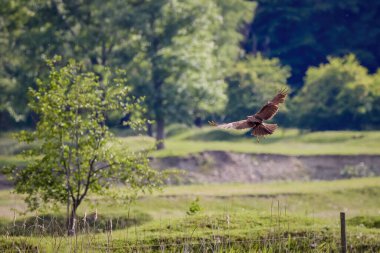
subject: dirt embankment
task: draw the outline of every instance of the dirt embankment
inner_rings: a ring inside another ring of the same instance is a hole
[[[329,155],[307,156],[293,156],[270,154],[255,154],[235,153],[220,151],[207,151],[185,157],[174,157],[156,158],[152,159],[151,164],[154,168],[161,169],[179,169],[185,172],[183,175],[172,177],[169,182],[174,184],[183,183],[218,183],[237,182],[244,183],[287,180],[285,181],[300,180],[332,180],[352,177],[367,176],[380,176],[380,155]],[[0,189],[11,187],[11,184],[7,181],[3,175],[0,175]]]
[[[180,169],[186,172],[182,179],[182,183],[205,183],[242,182],[246,183],[255,182],[286,180],[331,180],[352,177],[380,175],[380,155],[329,155],[307,156],[292,156],[269,154],[252,154],[234,153],[219,151],[208,151],[184,157],[176,157],[156,158],[152,160],[152,166],[156,168],[163,169],[173,168]]]

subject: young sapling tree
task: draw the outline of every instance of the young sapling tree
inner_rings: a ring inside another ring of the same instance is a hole
[[[115,141],[105,122],[107,113],[115,111],[132,114],[128,122],[129,126],[136,129],[146,124],[141,117],[144,109],[141,105],[141,100],[129,96],[129,89],[125,84],[126,79],[114,77],[110,71],[106,71],[101,80],[95,73],[83,71],[82,66],[74,61],[62,66],[58,57],[47,62],[50,69],[50,75],[46,81],[39,80],[36,90],[30,89],[30,107],[38,117],[38,122],[34,131],[22,131],[17,136],[19,141],[30,143],[37,142],[36,148],[26,151],[26,155],[32,158],[25,168],[9,167],[3,171],[14,181],[15,193],[26,194],[26,201],[30,209],[36,209],[44,203],[59,203],[66,204],[68,220],[67,225],[68,234],[73,235],[76,231],[76,218],[78,208],[89,193],[103,194],[110,193],[109,188],[113,185],[122,183],[127,185],[129,190],[136,192],[147,189],[151,190],[159,184],[158,172],[150,168],[146,151],[136,152],[128,151],[128,147],[115,145]]]

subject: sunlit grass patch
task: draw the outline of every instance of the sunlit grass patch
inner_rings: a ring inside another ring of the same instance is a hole
[[[163,193],[155,193],[159,196],[174,196],[187,195],[189,194],[197,196],[224,196],[255,195],[259,196],[264,195],[291,194],[300,193],[306,194],[307,193],[314,193],[314,194],[334,191],[338,191],[362,189],[373,187],[380,187],[380,177],[375,177],[371,178],[362,178],[341,180],[329,181],[298,182],[274,182],[250,184],[214,184],[194,185],[172,186],[164,188]]]
[[[246,131],[230,130],[224,130],[207,127],[201,129],[195,128],[190,128],[186,130],[182,127],[180,132],[176,134],[171,134],[166,141],[166,149],[154,152],[154,156],[160,157],[171,156],[183,156],[194,153],[213,150],[234,152],[247,153],[262,153],[292,155],[324,155],[322,154],[340,155],[380,154],[380,131],[337,131],[315,132],[305,132],[295,129],[279,129],[272,135],[258,142],[254,136],[246,135]]]

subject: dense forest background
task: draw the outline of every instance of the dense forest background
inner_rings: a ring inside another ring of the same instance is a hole
[[[295,89],[302,87],[304,74],[309,66],[317,66],[321,63],[326,63],[326,56],[343,56],[350,53],[355,54],[362,65],[368,68],[372,73],[376,71],[380,63],[380,48],[378,44],[380,37],[380,2],[376,1],[342,0],[325,1],[307,0],[303,1],[285,0],[259,0],[254,19],[250,26],[244,46],[245,51],[253,54],[260,52],[268,57],[277,57],[281,59],[282,64],[291,66],[292,71],[288,83]]]
[[[145,117],[155,122],[153,126],[148,123],[148,134],[155,134],[163,138],[165,125],[177,122],[200,126],[209,120],[223,121],[240,119],[253,113],[282,87],[290,87],[291,97],[278,119],[284,126],[315,130],[360,129],[380,129],[380,57],[380,2],[355,0],[282,0],[234,1],[230,0],[134,1],[66,0],[62,1],[50,0],[27,1],[19,0],[0,0],[0,128],[4,130],[33,127],[37,118],[27,109],[28,88],[35,88],[37,78],[42,80],[48,76],[45,60],[61,54],[64,61],[73,58],[83,63],[85,68],[97,73],[101,81],[107,82],[104,68],[122,69],[135,97],[144,96],[147,109]],[[120,122],[128,119],[129,115],[108,115],[108,125],[120,127]]]

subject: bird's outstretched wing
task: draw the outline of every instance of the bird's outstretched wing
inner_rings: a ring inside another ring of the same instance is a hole
[[[213,121],[209,121],[209,123],[212,127],[213,126],[223,129],[245,129],[250,128],[252,127],[248,121],[246,120],[243,120],[239,121],[223,124],[218,125],[217,123]]]
[[[278,106],[280,103],[284,103],[288,93],[288,91],[287,89],[283,89],[279,91],[279,92],[274,98],[261,108],[259,112],[258,112],[253,116],[256,116],[263,120],[268,120],[272,118],[277,112],[279,108]]]

